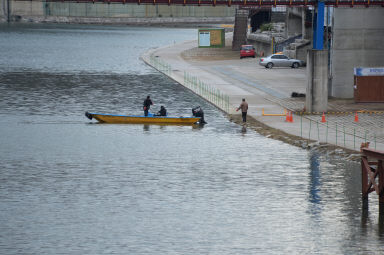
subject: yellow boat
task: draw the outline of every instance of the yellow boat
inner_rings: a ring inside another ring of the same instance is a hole
[[[86,112],[85,115],[87,118],[92,119],[93,118],[102,123],[130,124],[167,124],[190,125],[195,124],[200,121],[200,117],[179,117],[157,116],[153,116],[151,113],[149,116],[127,115],[114,115],[110,114],[92,113]]]

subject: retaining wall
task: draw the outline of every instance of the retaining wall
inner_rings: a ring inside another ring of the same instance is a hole
[[[180,22],[211,22],[222,21],[227,19],[229,23],[234,21],[235,7],[221,6],[204,6],[160,5],[147,5],[127,4],[113,3],[109,4],[105,3],[87,3],[65,2],[54,2],[46,3],[42,1],[21,1],[11,0],[10,5],[11,17],[13,21],[41,22],[45,21],[50,22],[80,22],[84,19],[84,23],[94,22],[101,23],[107,23],[111,22],[115,23],[141,23],[152,22],[147,19],[158,18],[155,23]],[[0,18],[4,21],[6,20],[6,13],[4,6],[8,0],[0,0],[1,4]],[[184,21],[177,18],[193,18]]]

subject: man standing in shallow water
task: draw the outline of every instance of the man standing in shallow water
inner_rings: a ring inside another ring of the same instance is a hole
[[[241,108],[242,112],[242,118],[244,124],[246,121],[247,112],[248,108],[248,104],[245,100],[245,98],[243,98],[241,103],[239,107],[238,107],[236,111],[239,111]]]

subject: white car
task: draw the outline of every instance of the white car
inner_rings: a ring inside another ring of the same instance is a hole
[[[266,67],[266,68],[279,67],[288,67],[297,68],[304,65],[304,62],[300,60],[290,58],[282,54],[272,54],[271,56],[265,57],[260,58],[259,64]]]

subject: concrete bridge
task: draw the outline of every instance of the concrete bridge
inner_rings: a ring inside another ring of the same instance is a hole
[[[46,2],[75,2],[80,3],[89,2],[96,3],[100,2],[105,3],[120,3],[127,4],[125,3],[146,4],[156,4],[179,5],[210,5],[217,6],[215,5],[238,6],[240,7],[253,6],[317,6],[319,1],[317,0],[46,0]],[[367,7],[372,6],[384,6],[384,0],[327,0],[321,2],[328,6],[333,6],[337,7],[342,6],[352,7],[357,6],[363,6]],[[25,0],[30,1],[32,0]]]

